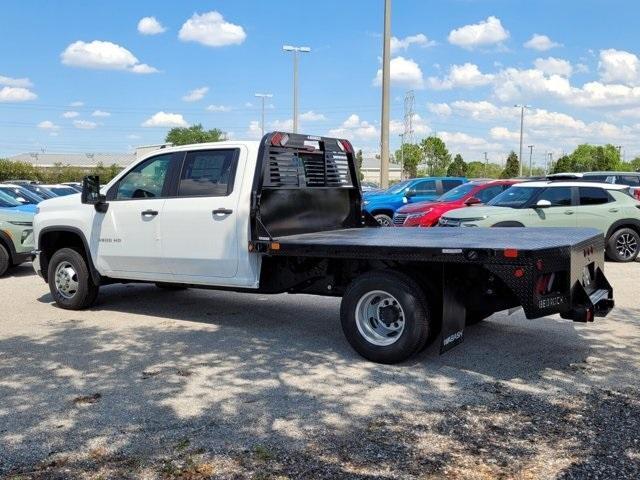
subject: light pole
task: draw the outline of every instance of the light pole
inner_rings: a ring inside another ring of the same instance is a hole
[[[534,145],[529,145],[528,147],[530,150],[529,169],[529,176],[532,176],[532,154],[534,147]]]
[[[270,98],[274,97],[273,96],[272,94],[268,94],[256,93],[254,97],[261,98],[261,126],[262,136],[264,136],[265,128],[265,99]]]
[[[400,181],[404,180],[403,179],[404,167],[404,141],[405,135],[406,134],[403,133],[399,134],[401,140],[400,161],[400,169],[401,167],[400,174]]]
[[[523,135],[524,119],[524,115],[525,109],[530,109],[531,105],[517,104],[513,106],[521,109],[520,135],[519,163],[520,170],[519,175],[521,178],[523,174]]]
[[[391,45],[391,0],[384,0],[384,23],[383,46],[382,85],[381,133],[381,152],[380,183],[382,188],[388,188],[389,182],[389,125],[390,95],[390,67]]]
[[[484,177],[487,178],[488,162],[488,156],[487,152],[484,152],[485,167],[484,170]]]
[[[284,51],[291,52],[293,53],[293,133],[298,133],[298,52],[307,53],[311,52],[311,48],[307,47],[298,47],[286,45],[282,47]]]

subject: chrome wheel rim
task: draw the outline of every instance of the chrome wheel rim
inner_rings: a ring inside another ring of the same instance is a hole
[[[384,215],[380,215],[375,217],[379,224],[384,227],[389,227],[393,226],[393,221],[388,217]]]
[[[628,233],[624,233],[619,236],[616,241],[616,249],[618,253],[622,258],[627,259],[632,258],[636,254],[638,247],[638,242],[636,238],[633,234]]]
[[[79,285],[77,273],[70,262],[64,261],[57,266],[54,279],[57,292],[65,299],[70,299],[74,297],[78,291]]]
[[[364,337],[367,342],[377,346],[389,346],[396,342],[401,336],[405,327],[405,314],[403,308],[395,297],[387,292],[378,290],[365,293],[357,303],[355,313],[356,323],[359,333]]]

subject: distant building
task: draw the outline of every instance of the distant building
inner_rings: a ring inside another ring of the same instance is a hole
[[[375,157],[375,155],[366,155],[363,159],[361,170],[363,177],[363,181],[373,182],[379,184],[380,180],[380,159]],[[401,181],[401,170],[399,165],[391,163],[389,166],[389,181]]]
[[[52,153],[32,152],[19,154],[8,158],[8,160],[29,163],[35,166],[43,168],[50,168],[58,165],[79,167],[86,168],[93,168],[100,164],[106,167],[116,165],[123,168],[127,166],[137,159],[142,158],[153,151],[172,145],[170,144],[157,144],[137,147],[134,152],[130,153]]]

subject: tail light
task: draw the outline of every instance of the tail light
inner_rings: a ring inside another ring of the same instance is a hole
[[[271,141],[271,145],[276,146],[280,146],[284,147],[288,141],[290,137],[286,134],[280,133],[281,132],[277,132],[272,136]]]
[[[340,149],[344,152],[351,153],[353,153],[353,148],[351,144],[346,140],[338,140],[338,145]]]
[[[519,253],[517,249],[505,249],[503,253],[504,257],[507,258],[518,258]]]

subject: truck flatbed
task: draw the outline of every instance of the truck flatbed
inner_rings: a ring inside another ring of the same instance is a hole
[[[270,251],[276,255],[283,255],[364,258],[415,259],[417,255],[423,260],[448,258],[452,260],[471,251],[477,251],[485,262],[487,252],[497,259],[504,256],[495,253],[516,249],[521,258],[528,254],[546,250],[569,249],[579,249],[586,245],[599,244],[603,242],[602,233],[594,229],[574,228],[493,228],[489,229],[479,228],[355,228],[284,236],[274,239],[279,245],[279,249]]]

